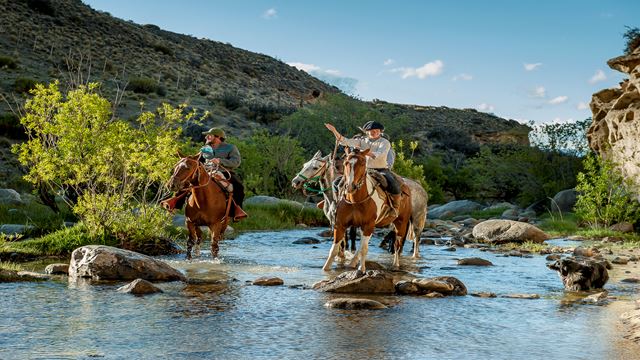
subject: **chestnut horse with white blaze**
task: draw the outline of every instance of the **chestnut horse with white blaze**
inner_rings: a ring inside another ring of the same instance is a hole
[[[355,150],[351,151],[347,150],[347,157],[344,161],[344,175],[343,179],[344,197],[338,200],[334,229],[334,240],[328,257],[322,269],[328,271],[331,267],[333,261],[338,252],[345,237],[346,229],[351,226],[360,227],[362,231],[361,245],[351,261],[351,267],[355,267],[360,262],[360,271],[366,271],[366,257],[368,250],[368,243],[376,226],[380,227],[389,226],[392,222],[396,232],[394,260],[394,266],[399,266],[399,259],[401,248],[400,244],[404,243],[409,228],[412,208],[410,195],[403,191],[398,217],[385,224],[381,223],[376,224],[378,206],[372,196],[376,190],[372,179],[367,175],[366,162],[366,155],[371,151],[368,149],[363,151]]]
[[[200,161],[200,155],[183,156],[175,166],[173,174],[169,181],[169,189],[178,192],[186,191],[191,193],[185,208],[185,223],[189,233],[186,258],[191,260],[191,250],[195,244],[195,255],[198,256],[202,238],[202,232],[199,227],[204,226],[209,227],[211,238],[211,256],[214,258],[218,256],[219,248],[218,242],[222,239],[229,220],[228,214],[231,196],[226,195],[221,185],[208,174],[204,166]]]

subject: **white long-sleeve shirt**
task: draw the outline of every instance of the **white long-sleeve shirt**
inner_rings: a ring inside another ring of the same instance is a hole
[[[391,147],[391,143],[386,138],[380,137],[378,139],[372,140],[367,137],[363,138],[348,139],[344,137],[338,142],[343,145],[356,148],[360,148],[362,150],[370,149],[375,158],[367,157],[367,168],[376,168],[374,169],[388,168],[387,157]]]

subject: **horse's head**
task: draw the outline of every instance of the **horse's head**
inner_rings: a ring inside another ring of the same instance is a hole
[[[300,189],[304,183],[310,180],[313,181],[317,181],[324,173],[327,170],[328,156],[322,157],[321,152],[322,151],[318,151],[313,158],[304,164],[301,170],[292,180],[292,187],[295,189]]]
[[[180,154],[181,158],[174,167],[173,174],[169,180],[168,187],[173,191],[178,191],[183,189],[188,186],[193,179],[194,179],[198,169],[200,167],[199,158],[199,153],[198,155],[188,156],[181,156]]]
[[[348,193],[353,193],[362,187],[366,180],[366,155],[370,153],[370,149],[362,151],[357,149],[350,151],[346,149],[347,156],[344,162],[344,183]]]

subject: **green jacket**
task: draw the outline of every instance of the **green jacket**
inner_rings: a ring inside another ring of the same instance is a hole
[[[233,170],[239,167],[241,162],[241,156],[236,146],[232,144],[225,143],[223,142],[215,149],[209,145],[203,146],[200,151],[205,160],[210,160],[214,158],[220,158],[220,164],[229,170]]]

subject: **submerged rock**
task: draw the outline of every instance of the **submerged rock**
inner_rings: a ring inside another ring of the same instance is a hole
[[[561,259],[547,265],[551,269],[557,271],[564,285],[564,288],[569,291],[586,291],[594,289],[599,289],[603,287],[609,279],[606,262],[601,260],[597,260],[590,258],[580,258],[568,257],[570,258]]]
[[[265,286],[276,286],[283,285],[284,281],[281,279],[277,277],[261,277],[253,281],[252,285]]]
[[[292,242],[292,244],[319,244],[320,242],[320,240],[310,237],[305,237],[301,238]]]
[[[45,273],[48,274],[62,274],[67,275],[69,272],[69,264],[61,263],[57,263],[53,264],[49,264],[45,269]]]
[[[370,310],[385,309],[388,307],[383,304],[377,301],[369,299],[347,298],[342,298],[338,299],[334,299],[326,303],[325,306],[329,308],[341,309],[350,310]]]
[[[358,270],[344,272],[331,279],[321,281],[313,285],[313,289],[326,292],[345,293],[366,293],[393,294],[396,290],[393,282],[393,278],[388,272],[379,270],[369,270],[364,273]]]
[[[74,250],[71,257],[71,262],[69,266],[69,277],[82,277],[91,278],[94,280],[133,280],[138,278],[153,281],[185,281],[185,276],[175,269],[163,262],[142,254],[109,246],[99,245],[88,245]]]
[[[153,284],[143,279],[137,279],[132,282],[128,284],[117,289],[118,292],[134,294],[135,295],[143,295],[164,292]]]
[[[462,265],[481,266],[491,266],[494,264],[488,260],[476,257],[472,257],[474,258],[467,258],[458,260],[458,265]]]
[[[12,270],[0,269],[0,283],[7,282],[20,282],[45,281],[50,279],[50,276],[43,274],[34,273],[23,271],[16,271]]]
[[[395,284],[397,293],[409,295],[427,295],[433,293],[438,293],[444,296],[463,296],[467,294],[467,290],[465,285],[461,281],[454,277],[448,276],[439,276],[441,277],[427,278],[419,278],[408,281],[401,281]]]

